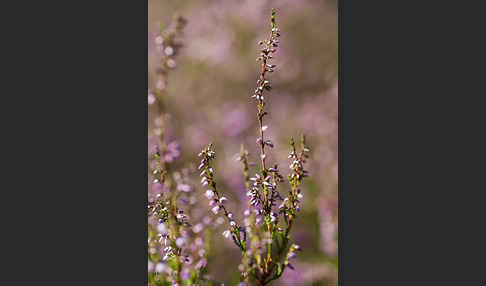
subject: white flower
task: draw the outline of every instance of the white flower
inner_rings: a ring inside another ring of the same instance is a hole
[[[251,215],[250,214],[250,209],[249,211],[248,209],[244,211],[244,215],[247,216]]]
[[[186,243],[186,240],[182,237],[180,237],[176,239],[176,244],[179,248],[183,247]]]
[[[169,59],[167,62],[167,66],[170,68],[174,68],[176,67],[176,63],[173,59]]]
[[[224,204],[225,201],[226,203],[227,199],[227,198],[223,196],[223,197],[220,198],[219,201],[221,204]]]
[[[174,49],[170,46],[168,46],[164,49],[164,53],[169,56],[170,56],[174,53]]]
[[[153,262],[149,261],[148,262],[148,272],[149,272],[153,271],[154,267],[154,266]]]
[[[158,45],[162,45],[163,43],[163,38],[161,36],[157,36],[155,39],[155,43]]]
[[[212,190],[208,190],[205,192],[205,196],[209,199],[212,199],[214,196],[214,192]]]
[[[217,205],[213,207],[212,210],[212,211],[215,215],[218,214],[220,208],[219,205]]]
[[[198,233],[203,229],[203,225],[200,223],[196,224],[193,228],[193,232]]]
[[[159,273],[161,273],[165,271],[166,267],[166,265],[162,263],[157,263],[156,268],[155,266],[155,271]]]
[[[268,127],[269,126],[266,125],[262,126],[262,131],[265,131]]]
[[[155,100],[155,96],[151,93],[149,93],[148,96],[148,104],[150,105],[154,103],[156,99]]]
[[[232,227],[236,226],[236,222],[234,221],[230,221],[230,224]]]
[[[159,233],[163,235],[167,234],[167,227],[165,223],[160,223],[162,224],[159,224],[157,228]]]
[[[229,238],[231,234],[230,230],[226,230],[222,233],[225,238]]]

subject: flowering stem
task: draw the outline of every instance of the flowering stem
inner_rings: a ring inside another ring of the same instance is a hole
[[[154,204],[157,207],[153,209],[152,214],[158,218],[160,224],[166,223],[168,227],[165,236],[166,241],[165,244],[166,248],[170,249],[166,256],[163,260],[168,259],[172,261],[172,266],[171,281],[178,284],[182,283],[181,273],[182,267],[181,257],[182,253],[182,247],[176,243],[181,234],[183,225],[178,216],[180,211],[177,203],[178,195],[171,171],[171,163],[165,158],[169,150],[169,146],[165,130],[167,124],[166,117],[167,103],[165,102],[167,97],[166,83],[169,71],[175,67],[174,56],[179,45],[176,38],[181,32],[185,24],[185,19],[177,15],[168,29],[159,31],[159,35],[156,39],[157,47],[161,49],[160,57],[160,64],[156,72],[158,76],[158,81],[155,89],[153,93],[149,93],[149,105],[154,104],[156,118],[154,134],[159,137],[160,143],[155,155],[156,168],[153,172],[155,184],[162,184],[168,192],[157,194],[157,199]],[[161,51],[163,46],[167,46],[167,50]]]
[[[267,170],[265,164],[266,155],[265,154],[265,147],[266,143],[264,139],[263,116],[266,114],[263,109],[264,107],[264,100],[263,93],[265,89],[269,89],[271,88],[265,78],[266,71],[273,71],[274,65],[267,65],[267,61],[272,57],[269,54],[276,51],[271,47],[277,46],[276,42],[277,32],[275,25],[275,12],[272,8],[271,25],[272,28],[268,40],[265,42],[266,46],[262,51],[261,58],[262,61],[260,79],[259,77],[258,86],[255,93],[258,101],[258,112],[259,132],[260,138],[257,140],[260,146],[260,154],[262,170],[261,169],[262,178],[267,178]],[[270,219],[271,207],[272,202],[268,197],[268,186],[263,185],[264,200],[263,201],[263,209],[269,235],[273,236]],[[261,279],[262,283],[265,279],[269,269],[269,265],[272,261],[271,256],[271,252],[272,240],[269,239],[267,243],[267,257],[264,261],[265,265],[264,269],[265,273]]]
[[[260,154],[262,169],[262,173],[263,177],[266,177],[267,171],[266,172],[265,161],[266,156],[265,153],[265,143],[264,138],[263,119],[264,113],[263,109],[264,107],[263,94],[265,83],[265,74],[267,70],[267,57],[263,56],[262,59],[262,67],[260,77],[259,85],[258,89],[260,89],[260,96],[258,99],[258,114],[260,142]],[[268,42],[270,42],[274,36],[273,28],[275,27],[272,21],[272,30],[269,37]],[[272,12],[272,16],[275,14]]]
[[[209,146],[199,153],[199,156],[204,156],[198,169],[203,169],[201,175],[203,178],[201,182],[204,186],[209,185],[212,189],[207,191],[208,199],[216,201],[216,204],[214,212],[216,214],[218,213],[219,209],[223,209],[224,214],[231,226],[231,235],[235,243],[242,251],[246,251],[246,241],[241,241],[240,229],[239,225],[232,218],[232,216],[227,210],[223,203],[226,199],[225,197],[221,197],[216,188],[216,183],[214,179],[213,170],[210,163],[213,158],[214,160],[215,153],[212,148],[214,147],[210,143]],[[216,196],[216,200],[213,200],[212,196]]]

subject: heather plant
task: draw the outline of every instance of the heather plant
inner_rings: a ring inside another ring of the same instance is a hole
[[[181,154],[179,143],[174,140],[170,141],[168,135],[167,88],[167,80],[171,70],[176,67],[175,57],[182,46],[180,35],[186,22],[184,18],[177,15],[167,29],[162,28],[155,36],[155,44],[160,57],[160,63],[157,69],[158,80],[153,91],[148,94],[148,102],[154,118],[150,125],[149,138],[153,144],[153,149],[150,153],[149,166],[152,180],[149,186],[148,209],[148,275],[149,285],[202,285],[206,268],[209,249],[209,239],[210,233],[207,226],[211,224],[211,220],[206,219],[197,214],[197,199],[190,179],[191,167],[176,168],[176,160]]]
[[[179,228],[188,232],[187,243],[181,250],[181,258],[190,253],[193,263],[181,262],[180,285],[236,285],[240,282],[250,285],[258,284],[251,271],[256,260],[253,255],[244,255],[231,236],[226,237],[220,234],[231,235],[230,217],[241,227],[240,236],[250,251],[252,246],[246,220],[253,217],[259,224],[255,230],[266,229],[264,216],[257,216],[245,193],[253,187],[255,174],[261,175],[260,144],[254,145],[256,132],[261,130],[257,116],[258,100],[245,95],[256,79],[253,45],[249,44],[265,38],[267,31],[258,27],[266,26],[269,1],[154,1],[149,1],[149,24],[180,12],[191,21],[176,30],[176,23],[157,29],[157,25],[149,25],[150,38],[148,54],[149,114],[149,204],[158,200],[157,195],[167,193],[166,182],[154,182],[161,174],[152,174],[158,164],[166,164],[168,168],[159,168],[172,183],[171,191],[178,193],[177,209],[183,209],[187,224]],[[306,251],[299,253],[299,258],[288,262],[298,270],[293,272],[287,264],[281,278],[271,281],[270,285],[292,286],[303,285],[337,286],[337,148],[337,10],[333,1],[326,1],[319,4],[310,0],[297,1],[275,0],[270,3],[276,4],[285,16],[278,20],[278,26],[283,32],[272,60],[278,66],[273,73],[266,71],[265,78],[273,84],[273,90],[264,89],[264,112],[269,112],[263,117],[264,141],[271,139],[272,146],[264,145],[266,168],[274,167],[276,162],[285,181],[279,182],[277,190],[284,200],[291,192],[287,177],[286,158],[289,154],[285,144],[296,129],[308,135],[307,140],[312,143],[312,158],[306,159],[305,168],[320,176],[304,178],[304,197],[298,198],[300,210],[296,212],[289,235],[288,249],[296,242]],[[149,256],[149,285],[173,285],[172,278],[176,272],[170,269],[170,258],[166,258],[165,241],[159,236],[164,229],[149,208],[150,237]],[[219,206],[218,215],[213,214],[214,204],[208,209],[205,195],[210,183],[203,188],[198,184],[200,171],[196,172],[199,161],[194,167],[194,155],[211,141],[217,152],[211,162],[213,180],[217,183],[217,191],[228,214]],[[197,242],[212,248],[205,255],[207,265],[197,281],[190,281],[185,270],[193,268],[203,258],[190,248]],[[226,160],[240,148],[241,142],[248,148],[237,155],[241,162]],[[277,198],[272,212],[279,212],[278,207],[284,202]],[[267,258],[267,245],[263,243],[261,259]],[[271,247],[272,263],[278,248],[275,243]],[[279,214],[280,227],[285,229],[285,218]],[[300,154],[299,141],[295,140],[296,153]],[[184,184],[193,187],[193,191],[185,192]],[[164,39],[169,32],[174,34],[171,41]],[[279,262],[285,263],[286,250]],[[170,230],[170,220],[163,225]],[[157,149],[161,159],[155,159]]]
[[[265,109],[266,103],[264,94],[272,89],[266,74],[274,72],[276,65],[270,62],[279,45],[280,29],[276,26],[275,15],[273,8],[270,20],[271,28],[268,39],[259,42],[261,50],[257,61],[261,62],[261,72],[257,81],[257,86],[252,97],[256,100],[257,106],[258,136],[256,141],[259,152],[260,167],[257,173],[250,177],[249,172],[248,151],[242,146],[238,159],[242,163],[243,173],[248,200],[248,208],[243,211],[244,220],[238,223],[235,216],[226,206],[227,199],[216,184],[213,162],[216,154],[212,143],[200,152],[201,162],[199,166],[202,186],[206,188],[205,195],[209,201],[210,210],[216,215],[222,212],[228,223],[228,229],[222,233],[224,237],[231,239],[241,252],[241,263],[238,270],[241,274],[240,285],[246,285],[253,282],[259,285],[267,285],[272,281],[280,278],[287,268],[294,269],[290,261],[297,256],[296,252],[301,250],[299,245],[292,242],[290,233],[299,209],[299,203],[303,196],[301,188],[304,179],[309,173],[303,168],[310,151],[306,144],[305,137],[301,138],[300,150],[298,150],[293,139],[290,140],[289,167],[291,171],[288,176],[289,190],[287,195],[283,198],[280,192],[284,178],[281,174],[277,164],[271,165],[267,160],[269,148],[275,147],[272,141],[264,136],[268,126],[263,123],[268,113]]]

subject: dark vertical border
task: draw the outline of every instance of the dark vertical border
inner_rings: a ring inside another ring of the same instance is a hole
[[[480,141],[463,133],[473,126],[483,105],[464,99],[468,95],[475,97],[481,93],[483,82],[474,80],[483,72],[476,70],[472,73],[468,64],[478,64],[477,58],[483,58],[484,44],[478,44],[476,36],[484,26],[477,23],[482,9],[454,3],[437,3],[422,1],[411,1],[401,3],[390,1],[339,1],[339,285],[468,285],[483,281],[483,276],[472,282],[471,274],[480,274],[477,261],[471,262],[466,255],[476,254],[482,258],[471,242],[482,236],[469,233],[475,228],[471,222],[477,216],[471,210],[481,210],[481,199],[471,198],[469,191],[476,192],[478,183],[470,186],[472,178],[483,179],[475,175],[478,169],[468,169],[469,163],[457,158],[476,158],[469,145]]]
[[[8,267],[2,273],[2,285],[147,285],[146,217],[147,149],[147,1],[88,1],[31,2],[2,8],[2,20],[6,20],[3,26],[9,33],[3,33],[2,45],[10,50],[3,52],[2,67],[7,71],[2,81],[2,121],[8,128],[2,128],[2,141],[10,143],[1,159],[7,168],[2,174],[2,204],[13,208],[1,215],[10,222],[2,227],[2,238],[11,239],[3,244],[10,251],[1,251]]]

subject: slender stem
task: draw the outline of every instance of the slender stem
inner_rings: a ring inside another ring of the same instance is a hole
[[[262,169],[262,173],[264,177],[266,176],[265,159],[265,151],[264,149],[265,145],[263,132],[263,110],[264,104],[262,99],[258,99],[258,113],[259,127],[260,141],[261,139],[260,146],[261,159]],[[267,63],[267,59],[264,57],[262,60],[262,67],[260,77],[260,86],[263,86],[265,79],[266,67]],[[273,35],[273,31],[271,31],[269,38],[269,42]],[[261,91],[261,95],[263,95],[264,89]]]
[[[259,139],[261,164],[262,168],[262,174],[263,180],[267,175],[267,170],[265,164],[266,155],[265,154],[265,145],[263,125],[264,107],[263,95],[265,88],[265,74],[267,70],[267,58],[262,56],[262,62],[260,78],[259,86],[257,88],[261,89],[260,95],[262,96],[258,98],[258,110],[259,132],[260,137]],[[270,235],[271,233],[271,226],[269,220],[269,215],[271,212],[271,203],[268,197],[268,187],[263,186],[264,197],[263,206],[264,214],[266,218],[267,224],[267,230]],[[269,267],[272,261],[271,256],[271,248],[272,242],[270,239],[267,243],[267,257],[264,261],[265,265],[263,274],[259,281],[259,285],[265,285],[265,281],[269,274]],[[271,48],[270,47],[270,43],[272,39],[274,31],[273,32],[274,24],[272,20],[272,29],[269,36],[267,44],[267,49]]]

